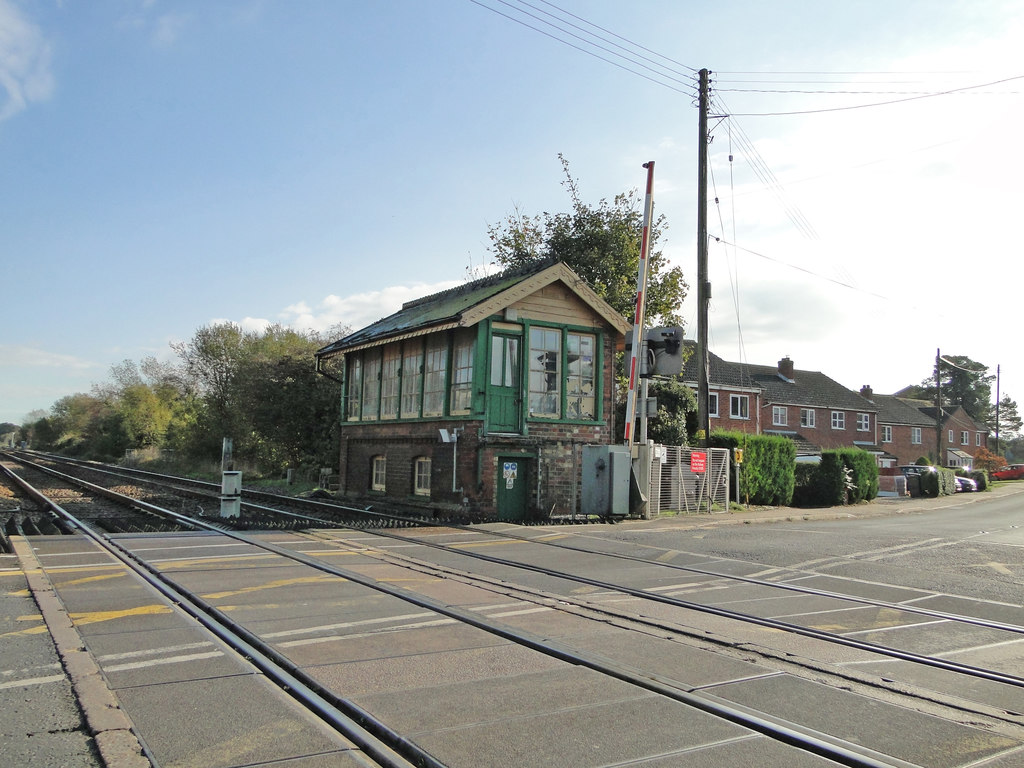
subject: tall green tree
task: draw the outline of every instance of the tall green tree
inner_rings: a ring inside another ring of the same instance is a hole
[[[1024,423],[1019,413],[1016,402],[1007,394],[1003,394],[999,401],[998,418],[998,429],[1000,441],[1008,441],[1020,436]],[[995,413],[993,409],[992,419],[990,426],[995,432],[996,424]]]
[[[962,355],[942,355],[938,363],[938,381],[940,386],[943,405],[960,405],[972,418],[981,423],[989,423],[992,418],[992,394],[991,385],[996,376],[988,374],[988,367]],[[906,396],[935,402],[936,396],[936,369],[933,367],[932,376],[923,380],[918,386],[909,387],[902,391]]]
[[[602,199],[596,205],[583,202],[577,181],[571,175],[568,162],[560,153],[559,157],[565,178],[561,183],[569,195],[570,211],[563,213],[528,216],[517,210],[498,224],[489,226],[490,249],[499,264],[506,268],[524,266],[542,259],[555,258],[563,261],[586,281],[595,292],[626,317],[632,317],[635,310],[637,276],[643,229],[643,198],[636,189],[615,196],[612,202]],[[657,244],[667,225],[664,215],[659,215],[651,222],[646,313],[652,325],[682,326],[679,310],[688,288],[681,269],[670,265]]]

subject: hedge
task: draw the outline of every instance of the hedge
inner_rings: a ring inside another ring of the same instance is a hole
[[[786,438],[766,435],[750,435],[739,432],[714,431],[709,440],[709,447],[730,449],[731,455],[735,456],[733,449],[740,448],[744,451],[740,482],[739,501],[760,505],[787,506],[792,502],[795,484],[795,474],[794,470],[796,454],[795,444]]]

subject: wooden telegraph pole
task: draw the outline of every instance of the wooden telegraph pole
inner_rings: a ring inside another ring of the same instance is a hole
[[[698,313],[697,321],[698,385],[698,428],[704,436],[698,441],[702,447],[707,447],[710,433],[709,390],[708,311],[710,299],[710,284],[708,280],[707,194],[709,71],[702,68],[699,73],[699,105],[697,239],[698,256],[697,265],[697,291]]]

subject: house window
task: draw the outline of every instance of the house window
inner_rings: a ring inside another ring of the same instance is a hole
[[[708,393],[708,403],[709,417],[719,417],[719,398],[718,393]]]
[[[892,443],[892,427],[888,425],[883,425],[881,429],[881,438],[883,443]]]
[[[417,457],[414,463],[414,494],[429,497],[431,489],[431,459],[428,457]]]
[[[870,414],[866,413],[857,413],[857,431],[870,431]]]
[[[400,344],[390,344],[383,349],[383,359],[381,377],[381,390],[380,409],[381,419],[397,419],[399,403],[399,379],[401,356]]]
[[[362,399],[361,398],[362,419],[369,421],[377,419],[380,394],[381,359],[378,353],[369,355],[364,361],[364,369]]]
[[[815,409],[803,408],[801,411],[801,427],[810,428],[815,428],[816,424],[815,419]]]
[[[380,491],[382,492],[386,490],[386,457],[382,455],[377,455],[372,458],[372,468],[371,489],[375,491]]]
[[[788,409],[784,406],[773,406],[772,417],[772,423],[776,426],[786,426],[788,419]]]
[[[453,350],[450,413],[455,414],[465,414],[470,412],[471,408],[475,337],[473,331],[463,331],[457,336]]]
[[[447,340],[443,334],[437,334],[428,340],[424,369],[423,396],[423,416],[438,416],[443,413],[444,403],[445,382],[447,362]]]
[[[362,374],[362,362],[361,357],[357,354],[347,356],[348,368],[348,404],[347,419],[351,421],[359,421],[361,410]]]
[[[982,433],[978,432],[977,434],[976,432],[976,446],[979,447],[982,445]]]
[[[832,429],[841,430],[845,430],[845,412],[841,411],[831,411],[831,423]]]
[[[571,333],[567,334],[567,377],[566,381],[567,407],[566,417],[570,419],[595,420],[595,362],[596,336],[589,334]]]
[[[421,389],[423,376],[422,363],[423,358],[421,342],[417,341],[407,345],[402,363],[401,376],[401,417],[406,418],[414,418],[419,416],[421,399]]]
[[[530,330],[529,369],[529,409],[531,417],[557,418],[560,416],[561,394],[561,330],[533,326]]]
[[[965,445],[969,445],[969,431],[961,431],[961,444],[967,446]]]
[[[952,429],[948,430],[948,443],[952,444],[954,441],[954,432]]]
[[[911,427],[911,443],[916,445],[921,444],[922,440],[922,429],[919,427]]]
[[[730,395],[730,417],[736,419],[749,419],[749,400],[748,396],[742,395]]]

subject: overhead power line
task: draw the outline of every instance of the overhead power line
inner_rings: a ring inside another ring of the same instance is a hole
[[[561,18],[523,0],[488,0],[509,9],[511,14],[480,0],[469,0],[474,4],[576,50],[591,56],[658,85],[692,97],[696,97],[696,86],[691,75],[698,70],[655,53],[657,57],[670,64],[664,64],[609,39],[605,34],[611,34],[639,51],[654,52],[566,11],[551,3],[544,2],[549,6],[600,31],[591,32],[572,22]],[[601,51],[631,65],[629,66],[597,52]],[[553,31],[538,26],[525,19],[531,19]],[[579,30],[583,35],[577,34],[571,29]],[[679,71],[676,67],[681,67],[687,71]],[[645,70],[648,74],[633,68]]]

